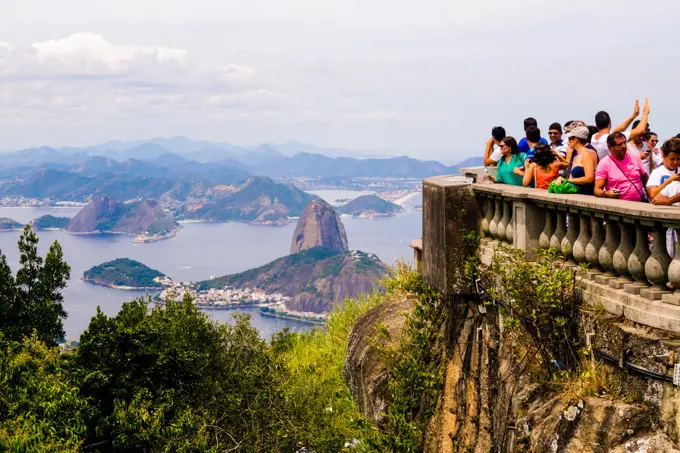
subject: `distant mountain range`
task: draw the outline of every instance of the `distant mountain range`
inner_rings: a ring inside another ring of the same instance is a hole
[[[175,179],[200,176],[217,183],[230,183],[245,179],[252,174],[274,177],[298,176],[303,177],[411,177],[418,178],[440,174],[455,173],[460,166],[447,166],[435,161],[423,161],[405,156],[388,158],[359,158],[351,151],[343,149],[327,149],[291,141],[282,145],[266,144],[248,149],[228,144],[192,140],[182,137],[168,138],[160,138],[131,142],[111,142],[84,148],[59,148],[43,147],[26,149],[0,155],[0,177],[10,177],[25,176],[37,167],[89,175],[104,172],[144,176],[164,176]],[[481,158],[475,158],[469,164],[481,162]]]

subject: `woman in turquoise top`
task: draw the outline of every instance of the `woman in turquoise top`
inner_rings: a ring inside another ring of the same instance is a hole
[[[502,156],[498,163],[497,177],[489,177],[493,182],[519,186],[523,186],[524,166],[526,153],[520,153],[516,140],[512,137],[506,137],[501,142],[501,152]]]

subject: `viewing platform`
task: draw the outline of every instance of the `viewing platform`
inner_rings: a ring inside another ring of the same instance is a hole
[[[450,222],[476,222],[478,232],[482,239],[477,253],[482,263],[489,264],[500,244],[530,251],[538,248],[558,250],[568,262],[575,266],[588,265],[580,284],[585,301],[610,313],[647,326],[680,333],[680,253],[673,260],[667,251],[666,234],[669,229],[680,229],[680,208],[570,194],[552,194],[544,190],[483,182],[467,182],[483,180],[486,174],[483,168],[463,169],[466,179],[456,175],[440,176],[425,179],[423,183],[423,239],[412,243],[414,250],[414,265],[431,282],[441,289],[449,288],[439,275],[447,266],[447,261],[454,259],[446,249],[447,243],[452,241],[455,229]],[[460,191],[471,191],[477,206],[456,206],[456,200],[463,199]],[[676,291],[669,290],[668,282]]]

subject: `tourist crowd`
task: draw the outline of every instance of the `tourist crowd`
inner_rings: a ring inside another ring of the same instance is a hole
[[[494,127],[486,144],[484,166],[497,166],[497,175],[491,178],[493,182],[548,190],[557,193],[575,193],[640,202],[650,202],[654,204],[680,206],[680,134],[667,140],[660,146],[658,135],[650,130],[649,121],[650,103],[646,100],[641,114],[638,100],[636,101],[633,113],[620,124],[614,128],[607,112],[601,111],[595,114],[595,126],[579,120],[568,121],[564,126],[556,122],[550,125],[548,131],[549,141],[542,137],[535,118],[524,119],[524,135],[519,142],[511,136],[506,136],[504,127]]]

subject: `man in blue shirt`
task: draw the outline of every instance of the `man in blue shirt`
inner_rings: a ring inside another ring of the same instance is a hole
[[[540,131],[537,126],[537,121],[533,117],[529,117],[524,120],[524,128],[526,137],[522,138],[518,144],[519,150],[520,151],[531,155],[529,156],[533,161],[533,152],[530,152],[533,148],[538,142],[542,142],[549,145],[549,142],[544,138],[540,136]],[[528,132],[530,128],[535,128],[538,132],[538,137],[537,139],[533,133],[531,138],[533,138],[537,140],[530,145],[531,140],[528,140],[529,136]]]
[[[527,158],[529,162],[533,162],[534,152],[534,148],[539,142],[543,142],[547,145],[549,145],[545,139],[541,137],[541,133],[539,128],[534,126],[530,126],[526,131],[526,138],[522,139],[520,143],[524,142],[524,147],[518,145],[519,150],[526,149],[526,151],[519,151],[525,153]]]

